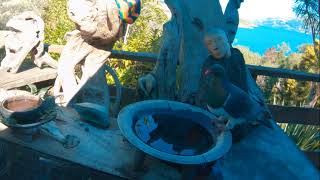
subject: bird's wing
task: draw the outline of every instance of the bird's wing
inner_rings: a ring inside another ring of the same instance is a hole
[[[252,96],[245,92],[241,89],[237,87],[230,83],[229,90],[231,97],[227,99],[227,100],[224,106],[225,111],[229,114],[234,118],[237,119],[241,119],[239,118],[245,119],[246,122],[251,124],[255,124],[259,121],[264,121],[265,118],[259,118],[265,115],[266,110],[265,107],[261,105],[255,100],[254,100]]]
[[[247,120],[243,118],[231,118],[226,125],[227,129],[232,129],[237,126],[243,124],[247,123]]]
[[[265,103],[264,98],[264,97],[261,91],[257,85],[255,80],[252,77],[250,72],[248,68],[246,66],[247,80],[248,88],[248,92],[250,96],[251,97],[258,103],[263,106],[264,106]]]
[[[261,111],[257,111],[255,116],[252,117],[256,117],[255,118],[253,123],[257,123],[260,124],[265,125],[265,126],[270,128],[273,129],[274,125],[274,123],[272,117],[269,112],[270,111],[268,111],[262,107],[261,108],[262,110]]]
[[[252,77],[250,72],[248,68],[246,66],[247,76],[248,92],[250,97],[256,102],[257,102],[260,107],[263,108],[264,113],[265,113],[271,118],[266,118],[268,119],[267,121],[272,121],[273,118],[268,106],[265,102],[265,98],[260,89],[256,83],[256,82]],[[270,126],[269,122],[267,122],[269,124]],[[273,127],[273,124],[272,125]]]
[[[228,87],[229,95],[230,93],[230,98],[227,99],[224,105],[224,109],[234,118],[246,117],[247,115],[251,113],[252,107],[255,106],[255,102],[253,102],[249,95],[244,91],[236,86],[230,83]]]

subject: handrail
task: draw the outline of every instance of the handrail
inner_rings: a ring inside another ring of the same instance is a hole
[[[319,125],[319,119],[320,109],[312,108],[291,107],[268,105],[276,121],[282,123],[304,124],[307,125]],[[292,70],[259,66],[251,65],[247,65],[253,76],[262,75],[273,77],[294,79],[298,80],[307,81],[320,82],[319,74],[315,74]],[[135,61],[144,62],[150,62],[155,63],[159,55],[151,53],[134,52],[120,51],[112,51],[111,58],[131,60]],[[305,152],[311,161],[319,168],[319,152]],[[56,53],[61,53],[63,49],[63,45],[45,45],[46,51]],[[124,88],[124,94],[128,94],[127,98],[128,102],[122,102],[125,103],[130,103],[134,99],[135,95],[135,90],[126,88]],[[111,89],[110,93],[113,94],[114,89],[111,85]]]
[[[263,75],[272,77],[285,78],[307,81],[320,82],[320,75],[318,74],[302,72],[302,71],[289,70],[289,69],[276,68],[260,66],[252,65],[247,65],[249,69],[253,75]],[[124,59],[133,61],[146,62],[151,62],[155,63],[157,61],[158,55],[153,53],[139,52],[135,52],[121,51],[113,50],[111,55],[110,58],[120,59]],[[49,45],[51,46],[47,46],[47,48],[48,52],[61,53],[64,46],[60,45]]]

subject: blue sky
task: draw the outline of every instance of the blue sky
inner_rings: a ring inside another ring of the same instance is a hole
[[[240,17],[242,19],[248,20],[250,21],[263,20],[267,18],[271,18],[282,19],[287,20],[296,18],[294,13],[292,9],[294,4],[294,0],[244,0],[239,11]],[[228,1],[229,0],[220,0],[223,9],[224,9]]]

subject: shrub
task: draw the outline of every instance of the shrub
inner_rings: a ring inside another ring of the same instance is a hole
[[[44,8],[46,7],[48,0],[19,0],[21,1],[15,0],[0,0],[0,29],[5,29],[5,25],[9,19],[13,16],[21,13],[25,11],[33,11],[40,15],[42,15],[44,12]]]

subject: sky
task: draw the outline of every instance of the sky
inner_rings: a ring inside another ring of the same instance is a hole
[[[294,0],[244,0],[239,11],[240,17],[242,19],[251,21],[262,20],[266,19],[267,18],[272,18],[283,19],[287,20],[295,18],[295,15],[292,9],[294,4]],[[228,1],[229,0],[220,0],[223,9],[224,9]]]

